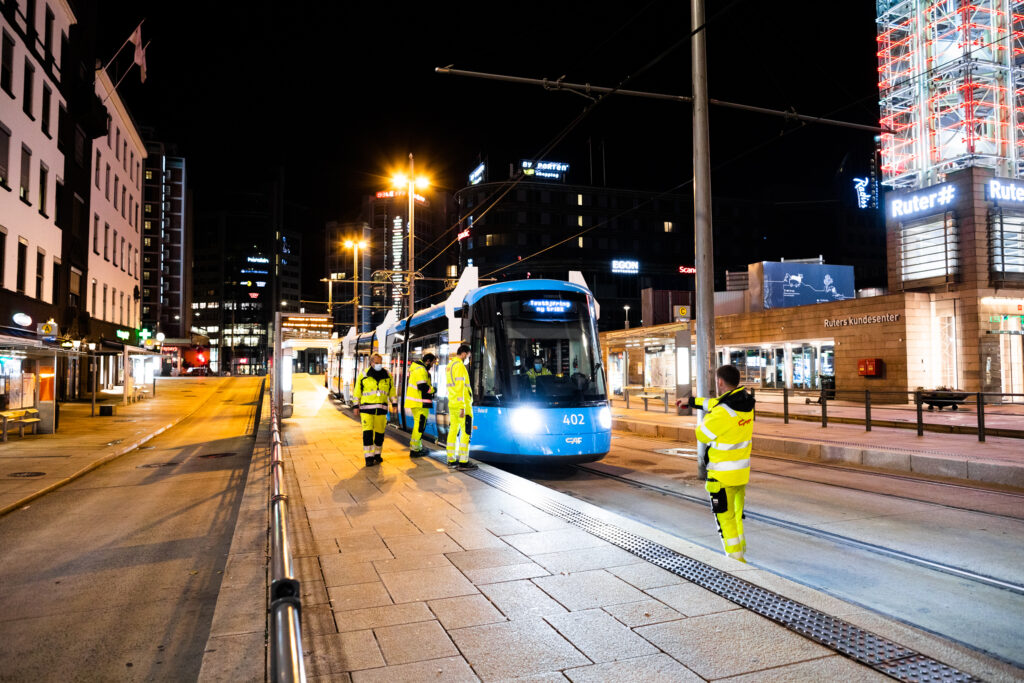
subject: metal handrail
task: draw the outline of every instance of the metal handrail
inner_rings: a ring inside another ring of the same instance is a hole
[[[284,486],[284,463],[282,457],[282,441],[280,431],[280,409],[277,403],[276,394],[271,391],[271,466],[270,527],[270,594],[269,601],[271,646],[270,651],[270,681],[289,683],[306,680],[302,651],[300,583],[295,576],[287,526],[287,497]]]

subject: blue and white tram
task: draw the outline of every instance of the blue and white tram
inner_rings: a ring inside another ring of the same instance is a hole
[[[349,399],[351,385],[374,351],[381,353],[398,382],[399,406],[403,406],[408,363],[432,352],[438,359],[431,373],[438,392],[425,435],[442,445],[446,442],[448,419],[445,367],[461,343],[469,343],[472,351],[469,367],[474,396],[471,456],[483,461],[544,464],[598,461],[610,450],[611,415],[596,326],[597,304],[587,286],[558,280],[518,280],[476,288],[476,269],[470,267],[447,302],[415,313],[411,320],[387,319],[376,331],[346,337],[332,354],[328,384],[332,391]],[[390,418],[395,427],[411,431],[411,412],[401,409]],[[535,359],[543,359],[546,374],[532,376],[527,372]]]

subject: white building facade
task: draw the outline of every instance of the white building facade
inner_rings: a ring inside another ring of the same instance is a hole
[[[0,13],[0,179],[0,291],[9,304],[0,325],[12,326],[10,313],[24,313],[41,323],[52,314],[54,299],[54,275],[61,262],[62,233],[56,222],[58,186],[63,185],[64,155],[58,148],[58,120],[67,107],[60,91],[61,50],[66,46],[69,29],[77,20],[65,1],[33,2],[15,2],[14,14]]]
[[[96,93],[106,106],[109,122],[107,135],[93,140],[93,181],[91,186],[88,273],[89,281],[84,293],[87,309],[93,318],[124,328],[137,329],[140,325],[141,299],[141,254],[142,248],[141,225],[142,168],[146,153],[145,146],[129,114],[106,72],[101,69],[96,72]]]

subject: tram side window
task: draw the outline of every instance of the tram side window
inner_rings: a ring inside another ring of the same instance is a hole
[[[471,370],[474,381],[474,394],[485,403],[499,401],[502,397],[501,387],[498,377],[498,355],[495,338],[495,330],[493,326],[479,329],[474,333],[475,341],[473,355],[473,366]]]

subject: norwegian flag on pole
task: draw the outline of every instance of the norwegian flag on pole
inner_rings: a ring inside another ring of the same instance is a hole
[[[141,81],[144,82],[146,78],[146,70],[145,49],[142,43],[141,26],[141,22],[132,34],[129,39],[134,45],[134,63],[139,65],[140,69]]]

